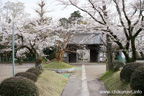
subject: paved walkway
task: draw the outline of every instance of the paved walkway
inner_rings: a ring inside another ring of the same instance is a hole
[[[74,74],[73,72],[70,78],[69,77],[69,81],[64,90],[62,94],[62,96],[107,96],[107,94],[100,94],[100,91],[106,91],[106,89],[103,83],[97,79],[104,73],[105,73],[106,68],[105,64],[90,64],[92,65],[85,64],[87,65],[83,65],[73,66],[76,67],[82,68],[82,70],[75,70]]]

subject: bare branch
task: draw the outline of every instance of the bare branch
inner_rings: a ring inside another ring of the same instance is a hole
[[[92,8],[98,12],[104,23],[105,24],[106,24],[106,20],[105,22],[104,17],[101,13],[95,6],[91,0],[88,0],[92,6]]]
[[[142,30],[142,28],[138,29],[136,33],[134,35],[135,39],[137,37]]]
[[[81,8],[76,5],[70,0],[69,0],[71,4],[72,5],[79,9],[80,10],[86,13],[91,17],[97,22],[100,24],[104,25],[106,24],[98,20],[89,12],[88,11]]]
[[[125,10],[125,2],[126,1],[122,0],[122,4],[123,8],[122,9],[125,17],[127,21],[129,26],[131,25],[131,22],[128,17]]]
[[[116,7],[119,17],[121,24],[123,27],[124,32],[127,38],[129,38],[129,35],[128,35],[126,26],[125,26],[123,21],[122,18],[121,12],[119,7],[116,1],[114,0],[113,0],[116,5]]]

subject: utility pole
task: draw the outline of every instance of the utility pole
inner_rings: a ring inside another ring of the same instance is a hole
[[[12,74],[13,72],[13,78],[15,75],[15,50],[14,46],[15,46],[14,33],[14,20],[12,23],[12,61],[13,65],[12,70],[13,68],[12,72],[13,70]]]

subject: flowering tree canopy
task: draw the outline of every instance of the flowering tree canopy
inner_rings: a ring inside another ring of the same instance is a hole
[[[134,1],[128,0],[88,0],[83,1],[85,2],[80,2],[80,0],[57,0],[62,4],[66,6],[67,6],[71,5],[88,14],[89,17],[94,21],[96,26],[98,30],[100,30],[104,33],[110,36],[111,41],[117,44],[120,48],[124,54],[127,62],[132,62],[136,60],[137,58],[137,52],[138,52],[140,48],[136,49],[136,45],[138,44],[136,41],[138,35],[142,35],[143,33],[141,26],[142,17],[142,13],[135,4],[135,2],[139,2],[136,0],[132,0]],[[132,56],[132,58],[129,54],[131,48]]]

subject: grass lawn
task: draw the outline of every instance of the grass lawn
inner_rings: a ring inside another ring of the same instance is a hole
[[[63,69],[72,68],[74,67],[64,62],[55,61],[53,62],[52,62],[43,66],[44,69]]]
[[[56,73],[52,71],[46,70],[45,69],[39,77],[36,83],[37,86],[39,90],[40,96],[61,96],[61,94],[68,80],[68,79],[64,77],[59,74]]]
[[[77,70],[82,70],[82,68],[75,67],[74,69]]]
[[[104,83],[108,91],[112,92],[111,93],[110,95],[112,95],[112,93],[115,89],[117,91],[118,90],[122,92],[126,91],[124,92],[128,91],[128,92],[132,91],[130,87],[130,84],[128,82],[124,82],[120,81],[120,71],[115,72],[113,71],[109,71],[107,72],[102,76],[100,78]],[[114,96],[135,96],[129,93],[128,94],[126,93],[124,94],[114,94]]]
[[[69,78],[70,74],[60,74],[63,76],[67,78]]]

